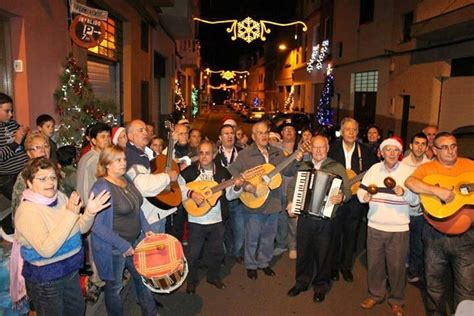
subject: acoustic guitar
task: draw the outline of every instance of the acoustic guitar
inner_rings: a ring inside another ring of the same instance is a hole
[[[230,179],[219,184],[214,181],[196,181],[187,183],[186,185],[188,189],[201,194],[204,198],[204,202],[200,205],[197,205],[195,201],[191,197],[183,201],[183,205],[187,212],[191,215],[195,217],[199,217],[204,215],[208,213],[210,209],[216,205],[218,200],[222,196],[222,191],[228,187],[233,185],[236,179]]]
[[[353,170],[349,169],[346,169],[347,176],[349,181],[348,184],[349,187],[350,185],[352,195],[353,195],[357,194],[357,190],[359,189],[361,182],[361,181],[363,177],[367,171],[365,171],[359,174],[356,174]]]
[[[468,230],[474,222],[474,172],[466,172],[454,177],[435,174],[427,176],[422,180],[426,183],[438,186],[445,188],[452,189],[454,196],[453,200],[446,203],[434,195],[420,194],[421,202],[424,208],[424,215],[427,221],[436,229],[446,234],[461,234]]]
[[[172,136],[173,127],[170,121],[166,121],[165,125],[168,130],[168,137],[169,141],[168,150],[166,155],[161,154],[156,157],[150,162],[151,166],[151,170],[153,174],[157,174],[173,170],[179,173],[180,169],[176,162],[172,158],[172,154],[175,143],[175,141]],[[155,206],[161,209],[166,210],[176,207],[181,204],[182,200],[181,191],[177,182],[173,181],[162,191],[154,197],[147,197],[148,201]]]
[[[302,144],[301,148],[296,151],[279,164],[276,167],[269,163],[263,164],[250,169],[245,172],[245,180],[256,187],[256,193],[244,192],[241,193],[240,198],[244,205],[251,209],[257,209],[263,205],[268,197],[270,191],[279,187],[283,181],[280,172],[294,161],[298,152],[309,152],[311,147],[311,142],[309,141]]]

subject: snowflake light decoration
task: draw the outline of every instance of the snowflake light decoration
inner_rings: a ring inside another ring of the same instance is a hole
[[[302,28],[303,32],[307,32],[307,27],[305,23],[301,21],[297,21],[288,23],[279,23],[271,21],[264,20],[256,21],[249,17],[248,17],[241,21],[235,20],[229,20],[211,21],[198,18],[194,18],[195,21],[197,21],[209,24],[219,24],[232,23],[232,25],[225,30],[229,33],[232,33],[231,39],[235,40],[239,38],[249,43],[257,39],[264,41],[266,40],[265,34],[271,33],[271,30],[265,25],[268,24],[280,26],[288,26],[300,24],[304,27]]]
[[[307,64],[307,70],[310,74],[313,71],[314,67],[318,70],[322,70],[322,64],[327,56],[328,55],[329,45],[329,40],[324,40],[321,45],[317,44],[316,46],[313,46],[313,48],[310,60]],[[316,62],[315,66],[312,65]]]

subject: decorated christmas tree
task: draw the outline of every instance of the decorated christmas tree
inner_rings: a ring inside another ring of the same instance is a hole
[[[294,86],[292,86],[289,94],[286,100],[285,99],[284,109],[287,111],[293,111],[295,101],[294,96]]]
[[[64,71],[59,80],[59,85],[54,94],[57,112],[59,115],[59,129],[57,135],[57,142],[59,146],[68,145],[72,145],[79,146],[82,141],[86,127],[96,122],[101,121],[111,125],[117,124],[116,111],[116,106],[112,100],[100,100],[95,97],[88,79],[88,76],[78,64],[75,58],[71,56],[67,60]]]
[[[319,103],[317,111],[317,120],[320,126],[329,127],[333,125],[333,112],[331,108],[331,100],[333,95],[334,83],[334,76],[332,72],[329,72],[326,76],[324,86],[320,96]]]

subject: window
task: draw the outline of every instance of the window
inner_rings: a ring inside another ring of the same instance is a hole
[[[377,92],[378,75],[378,71],[368,71],[370,72],[365,72],[353,73],[352,75],[353,91],[356,92]]]
[[[313,38],[312,45],[314,46],[318,44],[319,42],[319,37],[320,25],[318,24],[313,27]]]
[[[452,77],[459,76],[474,76],[474,57],[467,57],[463,58],[453,59],[451,65],[451,75]]]
[[[149,38],[149,27],[147,22],[143,21],[141,23],[141,48],[144,52],[148,52]]]
[[[121,38],[121,24],[113,19],[109,17],[106,22],[102,20],[102,23],[105,23],[105,34],[104,38],[98,46],[94,47],[88,49],[88,51],[109,59],[116,61],[120,58],[121,51],[120,50],[121,44],[120,46]]]
[[[332,19],[330,17],[326,17],[324,21],[324,38],[322,39],[331,39],[332,37]]]
[[[342,57],[343,53],[343,42],[341,41],[342,42],[338,42],[338,57]]]
[[[368,23],[373,22],[374,12],[374,0],[360,0],[360,6],[359,25]]]
[[[404,14],[403,17],[403,42],[409,42],[411,39],[411,28],[413,24],[414,18],[414,14],[412,10],[411,12]]]

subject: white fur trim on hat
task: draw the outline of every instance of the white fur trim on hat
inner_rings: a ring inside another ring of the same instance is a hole
[[[230,125],[234,127],[238,126],[237,125],[236,121],[232,119],[228,119],[224,121],[223,124],[224,125]]]
[[[178,121],[177,124],[181,124],[184,125],[189,124],[189,120],[187,119],[182,119]]]
[[[125,128],[123,127],[119,127],[114,134],[112,139],[112,143],[115,145],[119,144],[118,143],[118,140],[121,133],[125,131]]]
[[[386,138],[380,145],[380,150],[384,150],[382,149],[386,146],[393,146],[397,147],[401,151],[403,150],[402,145],[401,146],[400,142],[393,138]]]

